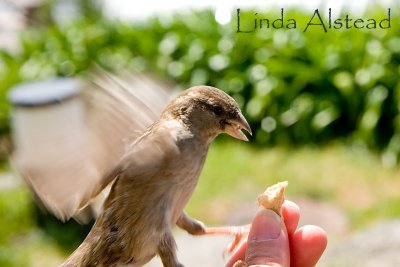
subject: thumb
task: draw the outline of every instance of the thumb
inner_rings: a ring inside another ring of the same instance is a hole
[[[282,218],[273,211],[272,210],[262,209],[256,215],[253,221],[248,237],[246,254],[245,259],[248,266],[263,266],[286,267],[290,267],[290,253],[288,236],[285,225]]]

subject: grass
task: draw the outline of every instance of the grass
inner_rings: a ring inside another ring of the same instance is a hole
[[[198,186],[186,209],[189,214],[210,224],[221,224],[226,216],[242,203],[256,203],[255,197],[268,186],[278,181],[288,180],[287,198],[300,197],[308,197],[333,203],[343,209],[355,229],[382,218],[400,217],[400,198],[397,193],[400,186],[400,168],[384,169],[378,156],[371,153],[340,144],[335,144],[323,147],[281,148],[283,147],[259,149],[243,142],[231,142],[218,142],[212,145]],[[21,186],[13,189],[0,191],[0,266],[56,266],[68,252],[69,248],[60,244],[56,231],[69,235],[77,235],[77,231],[67,229],[68,225],[56,226],[53,222],[45,224],[46,228],[38,227],[44,223],[39,220],[30,195],[25,187]],[[45,256],[45,261],[41,260]]]

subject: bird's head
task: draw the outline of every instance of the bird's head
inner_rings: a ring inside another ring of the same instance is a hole
[[[238,105],[234,99],[220,89],[208,86],[195,86],[184,91],[175,98],[170,104],[167,109],[175,116],[182,120],[191,131],[204,137],[210,140],[214,139],[219,133],[226,133],[233,137],[241,140],[248,141],[247,137],[242,131],[242,129],[246,130],[249,134],[252,134],[250,126],[242,114]]]

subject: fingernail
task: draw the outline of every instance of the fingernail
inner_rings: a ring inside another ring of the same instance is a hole
[[[270,210],[262,209],[256,215],[253,221],[250,232],[249,236],[252,240],[259,241],[269,240],[273,239],[277,239],[280,235],[282,228],[282,221],[281,217],[274,212]]]

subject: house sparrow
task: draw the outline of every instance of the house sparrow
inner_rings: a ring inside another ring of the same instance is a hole
[[[84,241],[61,266],[142,266],[158,254],[165,267],[173,267],[184,266],[177,260],[175,242],[170,228],[176,225],[194,235],[232,232],[227,228],[207,228],[200,222],[189,217],[183,210],[195,187],[206,157],[209,145],[218,134],[226,133],[238,139],[248,141],[241,129],[245,130],[251,134],[251,129],[241,112],[236,102],[228,95],[219,89],[207,86],[196,86],[184,91],[171,101],[158,118],[140,137],[133,141],[114,168],[102,177],[102,181],[113,182],[112,188],[103,208],[92,229]]]
[[[92,230],[84,242],[62,266],[117,266],[122,265],[141,266],[156,254],[160,254],[165,266],[180,266],[175,255],[175,245],[170,229],[176,224],[192,234],[234,234],[240,239],[242,228],[233,228],[227,227],[207,228],[201,223],[192,219],[182,211],[193,191],[203,165],[209,145],[217,135],[224,132],[238,139],[247,140],[241,129],[252,132],[235,101],[221,90],[205,86],[194,87],[183,92],[167,106],[171,93],[166,88],[145,75],[126,75],[118,77],[99,69],[81,95],[82,102],[85,112],[81,127],[68,136],[58,130],[57,134],[61,140],[46,140],[55,147],[49,151],[38,151],[34,162],[18,151],[18,146],[13,158],[14,166],[24,178],[39,202],[60,219],[65,220],[79,215],[79,211],[85,207],[107,187],[113,187]],[[69,117],[59,117],[63,121],[69,121]],[[59,141],[69,145],[58,146]]]

